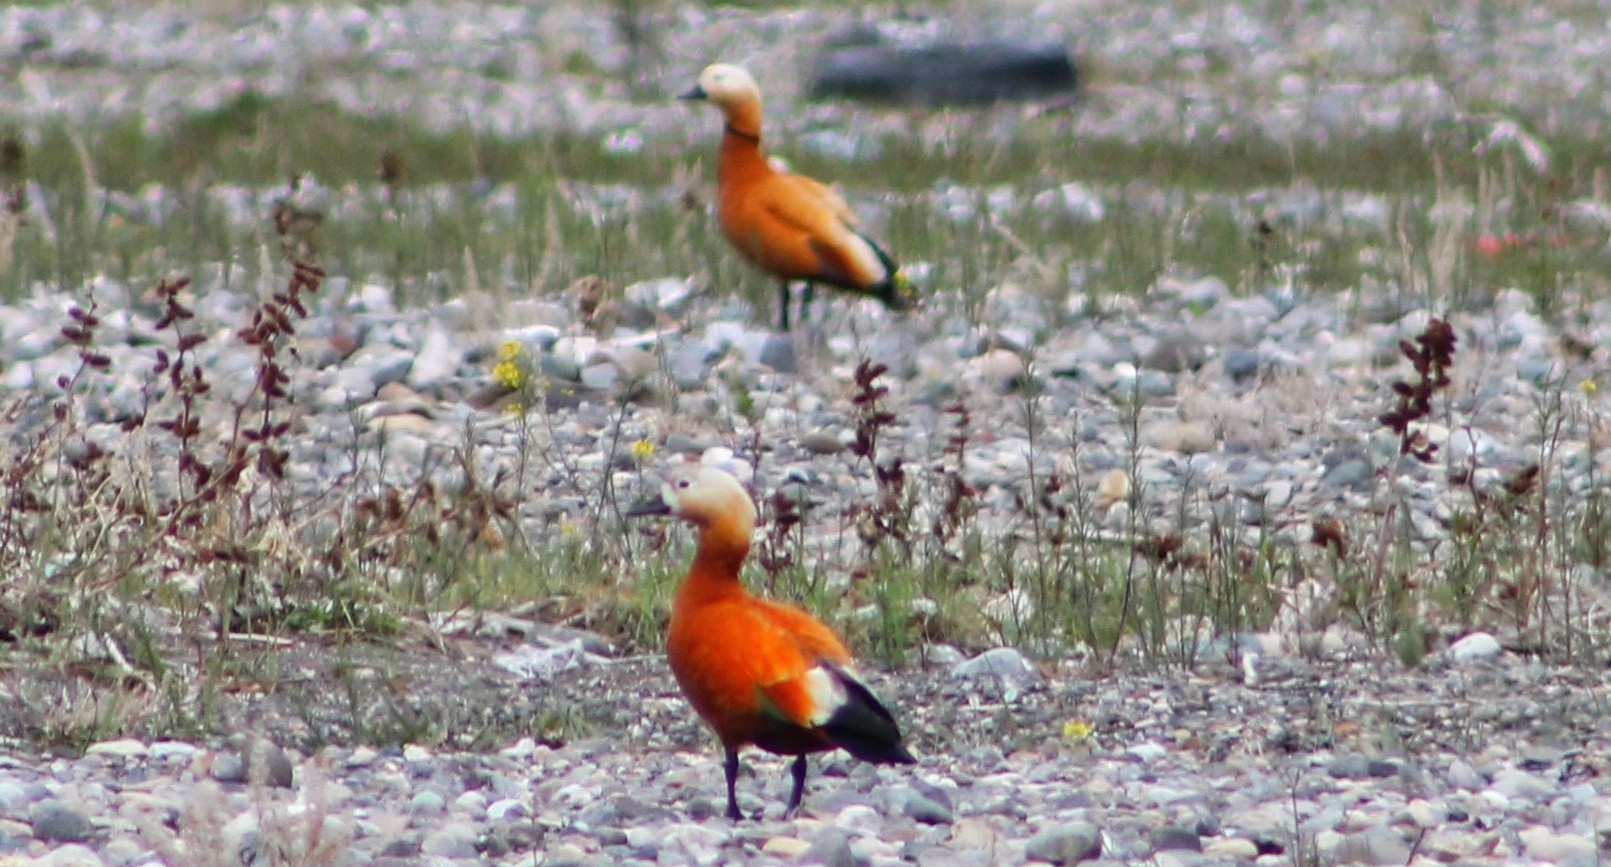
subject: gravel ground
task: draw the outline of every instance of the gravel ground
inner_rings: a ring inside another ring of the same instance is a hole
[[[982,675],[956,665],[878,676],[923,759],[917,767],[891,771],[832,756],[815,761],[802,817],[785,822],[786,764],[772,757],[747,756],[739,803],[754,819],[735,825],[723,818],[719,756],[683,706],[660,659],[593,661],[537,687],[499,678],[487,664],[414,665],[401,679],[413,695],[495,693],[518,709],[538,689],[573,695],[599,735],[552,746],[526,740],[485,752],[331,746],[306,754],[267,745],[211,748],[173,741],[119,740],[93,745],[83,757],[0,756],[0,840],[12,854],[10,864],[215,863],[287,863],[329,847],[336,863],[419,864],[653,864],[781,863],[969,865],[1039,863],[1282,864],[1315,857],[1330,864],[1596,864],[1611,840],[1605,677],[1504,655],[1435,662],[1411,674],[1381,662],[1265,660],[1253,686],[1242,668],[1207,666],[1193,673],[1096,678],[1072,669]],[[241,757],[262,756],[261,775],[243,771]],[[1008,671],[1010,651],[997,651],[992,662]]]
[[[1146,676],[932,646],[928,661],[877,676],[923,759],[914,769],[876,769],[833,756],[814,763],[803,817],[783,822],[784,763],[748,755],[740,805],[760,818],[734,826],[721,818],[719,758],[656,658],[619,658],[594,640],[509,619],[483,628],[436,623],[445,641],[326,647],[309,638],[272,655],[280,689],[224,699],[243,736],[225,744],[142,738],[98,743],[81,756],[54,757],[20,745],[0,756],[0,864],[701,864],[1294,863],[1595,865],[1611,851],[1606,671],[1552,667],[1483,632],[1460,638],[1413,672],[1366,654],[1355,636],[1332,633],[1298,654],[1290,632],[1244,638],[1236,662]],[[920,461],[943,450],[946,404],[963,394],[982,423],[966,478],[981,494],[983,524],[1004,533],[1020,518],[1016,497],[1030,465],[1100,478],[1129,459],[1123,399],[1145,397],[1139,464],[1152,520],[1166,528],[1180,500],[1205,490],[1227,519],[1302,546],[1310,517],[1368,512],[1375,471],[1397,448],[1376,423],[1399,343],[1427,320],[1385,287],[1363,287],[1347,299],[1234,293],[1218,278],[1167,278],[1145,299],[1111,302],[1099,327],[1060,328],[1088,299],[1049,312],[1006,285],[989,292],[990,329],[935,315],[898,320],[836,299],[823,305],[826,323],[789,338],[755,326],[762,318],[672,276],[622,289],[622,306],[657,326],[592,335],[564,299],[499,303],[466,297],[426,310],[398,310],[388,286],[336,276],[302,332],[292,485],[323,491],[354,468],[402,484],[429,470],[451,487],[457,465],[439,459],[472,438],[483,479],[519,462],[517,421],[462,400],[485,382],[499,344],[518,340],[559,384],[545,447],[562,457],[532,469],[521,525],[538,537],[588,514],[600,479],[634,439],[726,464],[766,489],[800,483],[827,504],[864,500],[872,483],[846,453],[849,369],[864,355],[891,365],[892,440]],[[570,128],[628,143],[652,135],[708,147],[709,124],[690,124],[684,107],[631,102],[623,87],[536,75],[578,49],[612,70],[626,61],[609,28],[584,11],[424,3],[375,9],[280,6],[243,20],[128,8],[14,7],[0,11],[0,53],[22,71],[0,90],[0,117],[89,119],[137,113],[159,124],[220,103],[249,83],[275,95],[306,87],[357,111],[395,111],[441,126],[472,120],[490,131]],[[1491,115],[1473,120],[1463,106],[1525,104],[1533,93],[1563,94],[1554,121],[1594,135],[1608,113],[1603,60],[1611,34],[1594,8],[1504,10],[1473,3],[1426,13],[1367,2],[1322,18],[1297,8],[1024,5],[1019,33],[1068,38],[1124,84],[1093,99],[1075,134],[1132,140],[1257,132],[1278,140],[1457,122],[1528,158],[1531,138]],[[1590,302],[1564,323],[1541,316],[1525,294],[1499,291],[1483,307],[1450,315],[1462,342],[1454,392],[1466,426],[1430,428],[1445,454],[1478,458],[1477,486],[1492,489],[1538,455],[1537,406],[1555,385],[1603,377],[1611,335],[1611,301]],[[681,83],[713,55],[748,61],[769,80],[788,81],[823,34],[854,23],[850,13],[673,11],[664,12],[664,78]],[[141,407],[158,311],[131,286],[97,283],[112,371],[83,402],[90,440],[127,448],[118,422]],[[0,311],[3,393],[47,399],[78,360],[58,336],[69,294],[47,286]],[[453,723],[443,745],[383,751],[353,746],[355,720],[406,725],[324,688],[340,665]],[[1596,397],[1570,391],[1582,408],[1562,430],[1553,486],[1577,496],[1610,468],[1591,446]],[[1448,540],[1447,480],[1414,466],[1399,479],[1417,546]],[[198,326],[212,334],[236,327],[250,300],[197,273]],[[998,208],[1100,209],[1104,191],[1073,186],[992,196]],[[1037,378],[1045,417],[1071,420],[1049,449],[1035,450],[1021,424],[1025,377]],[[202,351],[223,400],[251,373],[252,353],[220,340]],[[757,403],[767,453],[734,452],[734,381]],[[21,688],[9,660],[0,688],[9,730],[26,729],[41,687]],[[218,187],[243,224],[262,221],[269,192]],[[1602,573],[1570,573],[1595,627],[1606,608]],[[1364,194],[1349,198],[1345,219],[1387,220],[1387,202]],[[1314,197],[1295,189],[1268,194],[1272,211],[1305,214]],[[484,744],[476,732],[506,730],[522,718],[534,739]],[[642,387],[679,397],[618,407],[612,398]],[[799,124],[838,120],[835,107],[800,107]],[[113,202],[160,213],[162,191]],[[1444,65],[1439,75],[1406,68],[1431,49]],[[1567,204],[1592,225],[1605,208],[1587,199]],[[947,28],[910,21],[884,24],[893,33]],[[329,190],[328,208],[366,194]]]

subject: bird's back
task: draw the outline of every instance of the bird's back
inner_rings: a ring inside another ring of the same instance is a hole
[[[754,263],[782,278],[817,281],[854,291],[866,291],[890,278],[889,270],[870,241],[856,232],[854,218],[841,197],[826,186],[804,175],[751,168],[730,173],[721,180],[718,208],[719,221],[728,239]]]

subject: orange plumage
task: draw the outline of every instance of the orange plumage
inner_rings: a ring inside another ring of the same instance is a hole
[[[790,282],[805,281],[800,315],[806,318],[816,282],[875,297],[893,310],[907,310],[913,301],[911,286],[889,255],[859,229],[857,220],[842,197],[826,186],[806,176],[777,170],[761,151],[762,104],[758,87],[746,70],[727,64],[715,64],[703,70],[697,86],[681,96],[685,99],[709,100],[724,112],[725,124],[718,164],[718,220],[727,238],[747,259],[780,279],[780,326],[788,330]]]
[[[730,475],[712,467],[696,466],[675,469],[659,494],[632,508],[630,515],[673,515],[694,524],[699,533],[697,552],[688,575],[676,594],[667,643],[669,663],[688,701],[715,732],[724,746],[729,818],[740,819],[735,792],[739,749],[749,744],[777,754],[796,756],[788,814],[797,810],[803,793],[807,754],[843,747],[857,758],[878,763],[909,763],[915,760],[903,745],[892,715],[857,677],[851,655],[833,631],[800,609],[753,597],[738,578],[754,532],[755,512],[751,498]]]

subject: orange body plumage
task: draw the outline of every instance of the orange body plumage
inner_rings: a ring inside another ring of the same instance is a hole
[[[892,309],[907,310],[913,301],[911,288],[890,255],[858,229],[857,220],[841,196],[814,179],[775,168],[761,150],[762,105],[759,90],[752,77],[740,67],[719,63],[704,69],[697,86],[681,96],[686,99],[708,100],[724,111],[725,127],[718,162],[718,220],[727,238],[747,259],[780,279],[780,326],[788,330],[790,282],[803,280],[802,317],[807,316],[814,285],[819,282],[876,298]]]
[[[739,749],[749,744],[777,754],[796,756],[788,813],[797,810],[803,793],[807,754],[841,748],[864,760],[879,763],[909,763],[915,761],[903,745],[892,715],[856,674],[851,655],[833,631],[800,609],[757,598],[747,592],[738,578],[753,535],[756,511],[747,493],[728,473],[707,466],[676,469],[658,495],[631,509],[631,515],[673,515],[693,523],[699,530],[698,548],[691,570],[676,594],[667,644],[669,663],[687,699],[724,744],[729,818],[740,819],[735,792]]]

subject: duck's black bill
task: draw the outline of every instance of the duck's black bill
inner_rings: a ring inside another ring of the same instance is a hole
[[[629,508],[626,513],[626,517],[665,516],[671,514],[671,510],[660,492],[656,492],[644,498]]]

